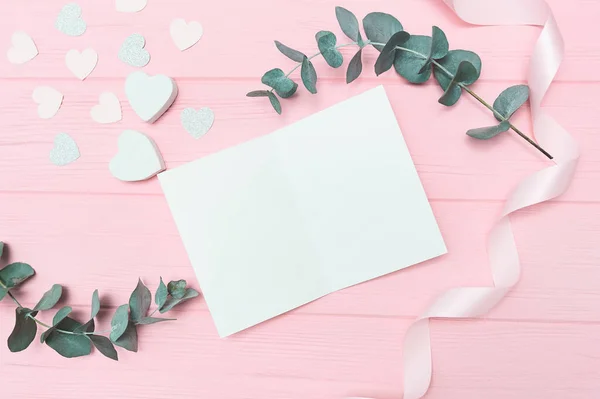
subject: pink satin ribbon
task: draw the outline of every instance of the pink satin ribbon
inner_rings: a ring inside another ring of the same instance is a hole
[[[575,171],[579,155],[578,146],[569,134],[542,109],[541,103],[558,70],[564,54],[564,43],[553,14],[546,2],[541,0],[442,0],[463,20],[474,25],[529,25],[544,26],[533,51],[528,76],[528,82],[531,92],[531,106],[535,136],[539,144],[554,156],[555,165],[541,170],[521,181],[508,198],[499,220],[493,227],[488,238],[488,254],[493,276],[494,287],[464,287],[452,289],[442,294],[410,327],[404,339],[404,399],[418,399],[425,395],[430,385],[432,370],[429,318],[473,318],[483,316],[498,304],[520,279],[520,262],[509,218],[511,213],[558,197],[568,189]]]

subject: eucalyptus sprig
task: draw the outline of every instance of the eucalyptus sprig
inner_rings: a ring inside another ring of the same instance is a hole
[[[29,264],[17,262],[9,264],[0,270],[0,301],[6,297],[10,297],[17,306],[15,313],[15,326],[7,341],[10,352],[19,352],[28,348],[35,338],[38,325],[47,329],[40,335],[40,342],[46,344],[63,357],[70,358],[91,355],[92,346],[105,356],[114,360],[119,360],[115,345],[136,353],[138,349],[137,326],[173,320],[172,319],[153,317],[156,312],[163,314],[180,304],[199,295],[195,289],[187,288],[186,280],[172,281],[166,286],[161,278],[155,294],[156,308],[148,315],[152,300],[151,292],[140,279],[131,295],[128,303],[118,307],[112,318],[110,331],[95,331],[95,319],[100,309],[100,301],[97,289],[92,295],[90,319],[83,324],[71,317],[72,308],[68,306],[60,308],[53,317],[52,325],[48,325],[36,318],[39,312],[51,310],[60,301],[64,287],[55,283],[42,297],[33,309],[23,307],[11,291],[36,273]],[[5,247],[4,243],[0,241],[0,259]]]
[[[529,99],[529,88],[525,85],[512,86],[501,93],[492,106],[469,87],[480,78],[482,63],[480,57],[472,51],[458,49],[450,50],[446,34],[437,26],[433,26],[431,36],[419,35],[412,35],[405,31],[400,21],[390,14],[375,12],[368,14],[363,20],[363,27],[367,40],[363,40],[358,20],[353,13],[343,7],[336,7],[336,16],[343,33],[353,41],[351,43],[337,44],[337,37],[331,31],[319,31],[315,37],[319,51],[310,57],[279,42],[274,42],[280,52],[298,64],[290,72],[285,73],[279,68],[272,69],[264,74],[261,81],[271,89],[248,92],[247,97],[268,97],[277,114],[282,114],[282,107],[278,96],[283,99],[289,98],[296,93],[298,86],[290,77],[299,67],[302,83],[311,94],[317,94],[317,73],[311,61],[318,56],[322,56],[328,65],[338,69],[343,63],[343,56],[339,50],[341,47],[357,46],[358,50],[349,63],[346,74],[346,82],[351,83],[362,74],[362,54],[365,47],[372,46],[380,53],[375,64],[375,74],[379,76],[393,67],[399,75],[414,84],[424,84],[433,75],[444,92],[437,102],[447,106],[454,106],[465,91],[492,112],[499,123],[493,126],[471,129],[466,133],[471,137],[482,140],[487,140],[511,129],[551,160],[553,158],[550,154],[510,122],[511,116]]]

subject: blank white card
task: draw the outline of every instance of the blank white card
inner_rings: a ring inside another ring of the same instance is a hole
[[[338,290],[405,268],[446,253],[444,242],[384,89],[380,86],[275,132],[160,174],[159,179],[220,336],[233,334]]]

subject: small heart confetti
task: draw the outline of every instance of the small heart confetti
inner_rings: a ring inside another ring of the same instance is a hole
[[[199,41],[203,34],[203,27],[199,22],[191,21],[188,23],[183,19],[174,19],[170,26],[170,34],[176,46],[182,51],[183,51],[195,45]]]
[[[55,165],[60,166],[64,166],[69,164],[75,161],[80,157],[80,153],[77,145],[73,138],[71,138],[68,134],[64,133],[60,133],[55,136],[54,142],[54,146],[50,153],[50,161]]]
[[[9,61],[13,64],[23,64],[35,58],[38,54],[38,50],[33,40],[26,32],[14,32],[11,38],[12,45],[7,52],[7,56]]]
[[[61,106],[63,99],[63,94],[51,87],[47,86],[41,86],[34,89],[32,96],[34,102],[38,104],[38,108],[37,111],[40,118],[45,119],[50,119],[57,113]]]
[[[150,62],[150,55],[148,51],[144,49],[145,45],[145,38],[139,34],[133,34],[127,38],[121,47],[118,55],[119,59],[129,65],[136,67],[144,67]]]
[[[198,139],[206,134],[211,128],[214,122],[215,117],[213,112],[210,108],[204,107],[197,111],[193,108],[186,108],[181,113],[181,122],[186,131],[192,135],[196,139]]]
[[[119,122],[122,118],[121,106],[119,100],[115,94],[110,92],[103,92],[99,98],[99,104],[93,107],[91,111],[91,116],[94,121],[98,123],[105,124]]]
[[[147,4],[147,0],[116,0],[116,10],[119,12],[131,13],[138,12],[144,9]]]
[[[81,36],[86,30],[87,26],[85,22],[81,17],[82,11],[81,7],[75,3],[71,3],[64,6],[61,10],[56,20],[55,25],[58,30],[63,33],[70,36]]]
[[[76,77],[82,80],[89,76],[96,66],[98,61],[98,54],[92,49],[86,49],[80,53],[79,51],[73,49],[69,51],[66,55],[65,59],[67,67]]]

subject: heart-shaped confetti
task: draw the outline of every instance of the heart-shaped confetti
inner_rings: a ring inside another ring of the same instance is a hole
[[[63,99],[63,94],[51,87],[47,86],[42,86],[34,89],[32,96],[34,102],[38,104],[37,112],[40,118],[45,119],[50,119],[57,113],[61,106]]]
[[[89,76],[96,66],[98,61],[98,54],[92,49],[86,49],[81,53],[75,49],[69,51],[66,55],[65,59],[67,67],[75,76],[81,80],[83,80],[88,76]]]
[[[23,64],[35,58],[38,54],[38,50],[32,38],[27,33],[18,31],[14,33],[11,38],[11,43],[12,45],[7,52],[8,61],[14,64]]]
[[[109,165],[109,169],[112,175],[120,180],[129,182],[145,180],[154,176],[165,169],[164,161],[156,145],[152,139],[142,133],[132,130],[126,130],[118,137],[118,152]]]
[[[174,80],[164,75],[150,76],[140,70],[132,73],[127,77],[125,85],[125,90],[128,101],[136,114],[145,122],[152,123],[159,119],[170,107],[176,99],[178,93],[178,89]]]
[[[55,25],[58,30],[63,33],[70,36],[81,36],[86,30],[87,26],[85,22],[81,17],[82,13],[81,7],[75,3],[71,3],[64,6],[61,10],[56,20]]]
[[[150,55],[148,51],[144,49],[145,45],[145,38],[139,34],[133,34],[127,38],[121,47],[118,55],[119,59],[129,65],[136,67],[144,67],[150,62]]]
[[[75,141],[68,134],[64,133],[60,133],[55,136],[54,142],[54,146],[50,153],[50,161],[54,164],[58,166],[64,166],[69,164],[75,161],[80,157],[80,153],[77,145]]]
[[[188,23],[183,19],[174,19],[170,26],[170,34],[176,46],[182,51],[186,50],[194,45],[199,41],[203,34],[203,27],[199,22],[191,21]]]
[[[144,9],[147,4],[147,0],[116,0],[116,10],[119,12],[131,13],[138,12]]]
[[[119,100],[115,94],[110,92],[104,92],[99,97],[99,103],[92,108],[91,112],[91,116],[94,121],[98,123],[105,124],[119,122],[122,118],[121,106]]]
[[[186,108],[181,113],[181,122],[186,131],[192,135],[196,139],[198,139],[206,134],[211,128],[214,122],[215,117],[213,111],[209,108],[204,107],[196,111],[194,108]]]

